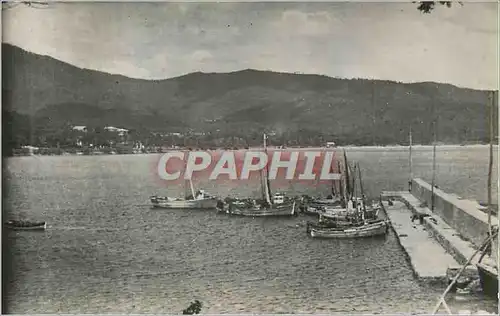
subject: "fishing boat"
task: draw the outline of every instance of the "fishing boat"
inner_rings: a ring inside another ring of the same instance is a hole
[[[227,209],[226,214],[243,216],[260,217],[285,216],[292,216],[296,215],[296,203],[294,200],[291,204],[285,203],[275,205],[273,204],[269,204],[265,201],[249,200],[252,202],[244,201],[237,201],[230,203]]]
[[[338,227],[334,228],[328,227],[324,228],[316,227],[311,228],[309,234],[314,238],[334,238],[338,239],[347,238],[359,238],[381,236],[387,234],[388,226],[386,220],[380,220],[370,223],[363,223],[359,226],[351,225],[347,225],[344,227]]]
[[[367,209],[359,165],[355,164],[353,169],[358,171],[359,175],[359,185],[361,193],[361,197],[356,197],[356,184],[355,171],[351,182],[349,177],[347,159],[344,151],[344,162],[345,164],[342,182],[344,195],[344,201],[347,201],[345,208],[336,208],[329,210],[329,214],[326,212],[320,216],[320,222],[316,225],[308,224],[307,231],[312,238],[337,238],[335,239],[374,237],[387,234],[388,228],[387,221],[378,219],[378,209],[373,206]],[[367,210],[371,209],[371,213]]]
[[[388,227],[386,220],[378,220],[371,222],[363,222],[359,225],[347,225],[333,228],[331,227],[327,227],[323,228],[319,227],[314,227],[310,228],[310,236],[314,238],[334,238],[338,239],[349,238],[357,238],[372,237],[384,235],[387,233]]]
[[[333,195],[330,195],[323,199],[319,198],[320,199],[312,199],[308,197],[304,197],[303,205],[301,208],[301,212],[304,214],[317,216],[323,213],[328,209],[335,208],[342,208],[343,206],[341,198]]]
[[[10,220],[4,223],[4,227],[9,229],[16,230],[45,230],[47,226],[46,222],[43,221],[41,222],[23,221],[17,220]]]
[[[342,190],[342,186],[337,184],[338,180],[332,180],[331,185],[331,193],[325,198],[312,198],[308,196],[304,196],[302,205],[300,208],[302,213],[308,215],[313,215],[317,216],[325,212],[326,209],[337,208],[345,208],[342,197],[343,195]],[[340,161],[338,167],[340,171]]]
[[[227,214],[240,216],[261,217],[288,216],[296,216],[297,214],[295,199],[288,198],[284,193],[277,192],[273,195],[271,192],[268,166],[261,173],[261,179],[262,199],[248,199],[240,200],[238,199],[227,202],[227,206],[221,206],[220,202],[218,210],[221,210]],[[263,138],[264,150],[267,155],[267,135],[264,133]]]
[[[374,203],[370,206],[364,207],[364,201],[360,198],[356,198],[356,200],[354,203],[351,199],[346,208],[332,207],[324,207],[323,212],[319,214],[319,222],[334,221],[340,221],[355,217],[359,213],[364,209],[364,213],[363,215],[365,219],[377,219],[381,208],[378,204]]]
[[[196,193],[192,183],[190,179],[189,184],[190,182],[191,195],[186,194],[186,198],[176,198],[157,196],[155,195],[150,197],[153,208],[172,209],[215,209],[217,206],[218,200],[213,196],[203,190],[198,190]]]

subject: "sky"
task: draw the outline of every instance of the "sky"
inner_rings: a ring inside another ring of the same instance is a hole
[[[498,89],[498,7],[496,3],[465,2],[462,6],[455,4],[452,8],[438,7],[430,14],[421,14],[413,3],[163,3],[116,3],[59,3],[40,8],[32,8],[21,5],[2,11],[3,40],[32,52],[50,56],[77,66],[142,79],[165,79],[193,72],[228,72],[251,68],[253,69],[316,74],[345,78],[372,78],[407,82],[432,81],[479,89]]]

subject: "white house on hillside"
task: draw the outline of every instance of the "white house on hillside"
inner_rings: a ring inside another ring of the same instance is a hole
[[[104,129],[110,132],[114,132],[118,133],[118,135],[122,136],[128,133],[129,131],[130,130],[115,127],[111,126],[106,126],[108,127],[104,127]]]

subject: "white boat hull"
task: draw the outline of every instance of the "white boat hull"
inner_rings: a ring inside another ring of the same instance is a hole
[[[380,221],[374,223],[366,224],[362,226],[345,228],[341,229],[335,228],[311,228],[310,233],[311,237],[316,238],[334,238],[338,239],[357,238],[362,238],[378,236],[384,235],[387,233],[388,227],[387,223],[384,221]]]
[[[152,204],[154,208],[171,209],[215,209],[217,205],[217,200],[213,198],[208,199],[190,200],[152,200]]]

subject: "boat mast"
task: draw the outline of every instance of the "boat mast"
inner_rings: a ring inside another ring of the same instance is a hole
[[[359,180],[360,184],[361,196],[363,204],[363,212],[366,219],[366,204],[364,191],[363,187],[362,176],[361,170],[358,162],[357,166],[358,165]]]
[[[352,193],[351,200],[352,198],[355,202],[357,196],[356,187],[356,164],[354,164],[352,172],[351,171],[352,177]]]
[[[347,183],[347,167],[344,163],[344,174],[342,183],[343,187],[343,194],[344,202],[346,210],[347,210],[348,206],[348,202]]]
[[[343,179],[341,178],[338,183],[339,183],[339,193],[340,197],[345,199],[345,191],[343,185]],[[339,175],[340,174],[342,174],[341,165],[340,161],[338,161],[337,165]],[[345,202],[347,202],[346,200]]]
[[[261,192],[262,198],[263,200],[267,200],[266,197],[266,190],[264,182],[263,170],[261,168],[260,172],[260,176]]]
[[[431,187],[432,185],[431,192],[431,211],[434,211],[435,203],[434,191],[435,183],[436,163],[436,135],[435,120],[433,123],[434,128],[433,135],[433,159],[432,176]]]
[[[336,180],[332,180],[331,183],[331,193],[332,197],[336,196],[337,192],[336,187]],[[335,169],[333,164],[334,162],[333,158],[330,167],[330,172],[334,171],[334,169]],[[326,154],[326,149],[324,152],[325,156]]]
[[[265,188],[266,200],[270,205],[271,203],[271,193],[269,177],[269,163],[266,164],[265,181]],[[263,137],[263,141],[264,151],[266,154],[267,157],[267,136],[264,132]]]
[[[193,199],[197,198],[195,196],[195,191],[193,183],[191,179],[189,179],[189,181],[191,193],[193,197]]]
[[[188,179],[190,180],[186,180],[189,182],[189,185],[192,197],[195,199],[195,192],[193,184],[191,179]],[[187,198],[187,188],[186,181],[185,182],[184,190],[185,192],[185,198]],[[185,161],[185,171],[187,168],[187,161]]]
[[[413,174],[412,165],[412,129],[410,124],[409,139],[409,183],[408,181],[409,186],[409,190],[411,193],[412,187]]]
[[[350,200],[352,193],[350,185],[349,166],[347,162],[347,159],[345,149],[344,151],[344,158],[345,176],[345,183],[346,195]],[[347,204],[347,199],[346,202]]]
[[[492,178],[493,156],[493,137],[494,139],[493,130],[494,107],[495,97],[495,93],[496,92],[492,91],[488,93],[489,113],[488,117],[489,117],[489,155],[488,178],[488,182],[487,186],[488,190],[487,195],[488,193],[488,231],[490,237],[492,233],[491,217],[492,215]]]

